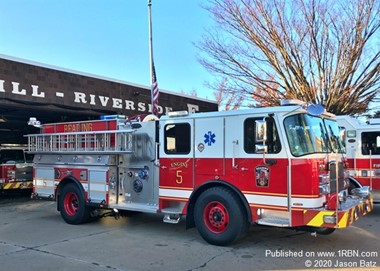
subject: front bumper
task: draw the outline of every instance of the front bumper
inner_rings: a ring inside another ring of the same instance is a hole
[[[33,182],[31,181],[25,181],[21,182],[16,182],[4,183],[0,184],[0,190],[3,189],[3,190],[16,189],[32,189],[33,187]]]
[[[340,204],[337,212],[334,210],[327,210],[323,208],[319,209],[308,210],[304,210],[303,214],[304,216],[304,222],[306,226],[322,228],[345,228],[373,210],[373,201],[372,197],[361,199],[356,198],[358,197],[352,197],[348,196],[346,201]]]

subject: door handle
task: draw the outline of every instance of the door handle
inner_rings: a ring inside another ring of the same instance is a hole
[[[265,162],[266,164],[270,165],[274,165],[278,162],[277,161],[276,159],[266,159]]]

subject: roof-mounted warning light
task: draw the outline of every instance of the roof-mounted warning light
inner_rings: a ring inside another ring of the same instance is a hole
[[[368,123],[371,125],[376,125],[380,124],[380,119],[378,118],[372,118],[374,119],[369,119]]]
[[[39,128],[42,126],[40,121],[39,121],[34,117],[30,117],[28,123],[28,125],[33,126]]]
[[[168,112],[167,115],[169,117],[182,117],[187,116],[189,115],[188,111],[171,111],[173,112]]]
[[[286,99],[284,100],[280,100],[280,104],[281,106],[296,105],[304,105],[305,103],[306,102],[296,99]]]
[[[294,99],[291,99],[287,100],[281,100],[280,102],[281,106],[299,105],[299,106],[305,110],[311,115],[315,116],[319,116],[326,113],[324,106],[323,106],[319,104],[315,104],[301,101],[302,100]]]
[[[107,120],[122,119],[126,119],[126,116],[124,115],[120,115],[116,114],[118,115],[104,115],[100,116],[100,119],[103,120]]]

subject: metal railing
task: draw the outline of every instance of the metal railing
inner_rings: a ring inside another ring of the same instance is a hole
[[[32,134],[26,135],[28,138],[28,152],[33,153],[116,153],[132,153],[134,145],[132,141],[133,139],[132,134],[135,130],[118,130],[114,131],[102,131],[80,132],[58,133]]]

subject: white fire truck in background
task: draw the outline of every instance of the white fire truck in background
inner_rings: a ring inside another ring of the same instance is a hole
[[[325,112],[324,108],[318,105],[296,104],[285,100],[284,106],[233,111],[200,113],[171,112],[159,119],[151,115],[126,119],[106,117],[102,120],[40,125],[36,118],[31,118],[30,123],[41,127],[41,134],[28,134],[29,152],[34,154],[34,198],[57,200],[58,211],[68,224],[79,224],[98,214],[100,209],[106,209],[116,214],[126,211],[161,213],[164,222],[177,223],[182,216],[186,216],[186,228],[196,227],[201,236],[209,243],[217,245],[228,245],[246,232],[251,223],[263,225],[307,230],[316,233],[328,234],[339,228],[345,228],[372,210],[373,205],[368,187],[355,188],[348,194],[348,178],[338,126],[333,115]]]
[[[369,123],[364,123],[350,116],[344,115],[346,116],[336,116],[337,121],[343,132],[344,136],[344,142],[347,154],[348,167],[350,171],[350,175],[353,177],[357,187],[366,186],[370,187],[374,202],[380,203],[380,119],[369,119]]]
[[[8,190],[21,189],[27,189],[31,190],[33,186],[33,155],[25,152],[26,146],[14,145],[6,145],[2,144],[0,147],[0,190],[4,191]]]

